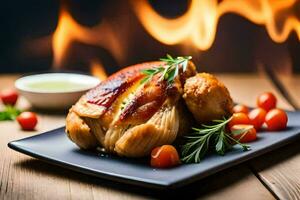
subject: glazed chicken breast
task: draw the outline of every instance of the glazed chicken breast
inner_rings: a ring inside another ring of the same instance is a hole
[[[124,69],[111,76],[81,98],[70,110],[66,120],[66,131],[70,139],[80,147],[84,149],[94,148],[101,145],[108,152],[115,153],[122,156],[133,157],[139,157],[148,155],[153,148],[165,144],[171,144],[181,132],[185,132],[185,128],[190,121],[181,98],[185,81],[189,77],[195,75],[196,71],[193,63],[189,61],[186,72],[181,71],[174,81],[170,85],[165,81],[161,81],[159,74],[153,77],[149,82],[143,83],[141,81],[145,76],[140,70],[164,66],[165,62],[150,62],[132,66]]]

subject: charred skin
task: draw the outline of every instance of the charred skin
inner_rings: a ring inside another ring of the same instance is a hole
[[[183,82],[190,76],[195,74],[195,66],[190,61],[187,72],[181,72],[179,77],[175,80],[173,84],[168,84],[164,81],[159,80],[159,73],[155,76],[147,83],[141,85],[141,81],[144,76],[141,72],[142,69],[146,69],[164,66],[165,62],[148,62],[128,67],[114,74],[86,94],[73,106],[68,115],[66,130],[70,139],[80,147],[85,149],[94,148],[96,144],[103,146],[106,151],[129,157],[139,157],[148,155],[153,148],[160,145],[172,143],[176,138],[179,130],[181,130],[185,127],[180,119],[183,112],[179,112],[179,101],[183,93]],[[87,138],[85,143],[79,136],[81,132]],[[74,115],[77,120],[70,120]],[[96,139],[95,143],[89,142]],[[89,127],[89,134],[86,133]]]
[[[103,111],[105,112],[112,104],[118,96],[131,86],[143,76],[140,71],[143,69],[155,67],[154,66],[160,63],[152,62],[154,63],[148,63],[136,65],[123,69],[107,78],[106,80],[101,82],[98,86],[91,90],[86,94],[86,96],[88,103],[97,104],[95,105],[101,106],[105,108]]]

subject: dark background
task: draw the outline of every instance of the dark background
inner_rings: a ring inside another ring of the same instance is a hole
[[[175,55],[181,52],[182,46],[178,45],[172,46],[166,46],[160,43],[146,33],[143,28],[133,16],[132,11],[124,1],[112,0],[113,1],[103,0],[99,1],[93,0],[86,1],[80,0],[72,1],[46,0],[41,1],[35,0],[30,0],[22,1],[12,0],[10,1],[1,1],[0,24],[0,36],[1,40],[0,53],[0,73],[8,73],[12,72],[17,73],[52,70],[52,64],[53,56],[51,44],[52,35],[55,30],[58,20],[60,5],[66,2],[72,15],[79,24],[91,27],[101,22],[103,17],[123,18],[128,19],[126,23],[130,23],[132,34],[125,40],[135,38],[135,41],[125,48],[130,49],[125,60],[121,62],[113,60],[110,55],[102,49],[98,47],[75,44],[73,48],[79,48],[93,52],[96,51],[95,56],[103,60],[108,72],[111,73],[124,66],[144,61],[156,59],[168,53]],[[299,41],[295,33],[292,33],[287,41],[281,44],[274,43],[269,37],[264,27],[258,26],[239,16],[232,14],[227,14],[221,18],[219,24],[215,41],[212,47],[208,50],[203,52],[193,49],[190,51],[199,51],[194,58],[199,68],[205,71],[230,72],[252,72],[257,70],[258,63],[270,68],[278,68],[285,67],[287,59],[293,71],[299,71],[300,67],[300,48]],[[174,0],[154,1],[150,2],[156,10],[163,15],[170,18],[178,16],[185,12],[188,6],[188,2],[184,0]],[[68,69],[82,71],[86,71],[85,62],[80,61],[65,68]]]

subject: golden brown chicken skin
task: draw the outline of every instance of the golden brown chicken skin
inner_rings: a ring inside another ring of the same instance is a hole
[[[149,82],[144,83],[140,81],[146,76],[140,70],[164,66],[165,62],[149,62],[135,65],[125,68],[117,72],[101,83],[95,88],[86,93],[70,110],[66,120],[66,131],[69,138],[81,148],[86,149],[91,149],[101,146],[108,152],[128,157],[140,157],[149,155],[152,149],[158,146],[173,143],[178,137],[188,133],[194,119],[199,123],[209,122],[213,120],[228,116],[231,114],[233,103],[227,88],[217,78],[210,74],[206,73],[200,73],[196,74],[196,67],[192,62],[188,62],[187,71],[180,71],[178,75],[173,82],[169,83],[161,79],[160,74],[156,74]]]
[[[185,121],[189,117],[185,117],[186,113],[182,111],[182,105],[181,97],[183,93],[183,85],[186,79],[196,73],[194,64],[189,62],[186,72],[181,72],[171,85],[160,79],[159,73],[146,83],[140,83],[145,75],[141,73],[141,69],[146,69],[164,66],[165,62],[150,62],[140,64],[125,68],[111,76],[86,94],[71,108],[67,117],[66,131],[70,139],[80,147],[86,149],[93,148],[97,145],[104,147],[107,152],[115,153],[122,156],[131,157],[141,157],[149,154],[153,148],[165,144],[171,144],[176,138],[187,126]]]
[[[223,83],[219,81],[216,77],[210,74],[206,73],[199,73],[194,76],[187,79],[184,86],[184,92],[183,97],[189,110],[193,115],[196,120],[199,124],[209,122],[216,119],[220,119],[224,117],[230,116],[232,111],[233,103],[232,99],[228,90]]]

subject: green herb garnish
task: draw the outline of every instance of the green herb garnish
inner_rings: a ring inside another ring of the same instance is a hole
[[[16,120],[15,119],[21,112],[20,110],[14,107],[10,106],[5,106],[3,111],[0,112],[0,121],[12,120]]]
[[[229,133],[226,132],[226,125],[231,119],[230,117],[229,119],[217,120],[213,120],[213,125],[202,125],[201,128],[192,128],[195,132],[185,137],[188,141],[182,146],[181,153],[182,157],[181,160],[186,163],[199,163],[209,150],[213,147],[214,151],[220,155],[224,155],[227,150],[231,149],[233,145],[237,144],[241,146],[244,151],[250,150],[250,146],[245,144],[240,143],[239,141],[231,137]],[[246,130],[241,130],[241,133],[245,133]]]
[[[160,58],[160,61],[162,61],[166,62],[166,65],[155,68],[142,70],[141,72],[146,75],[142,80],[141,83],[145,83],[149,81],[153,78],[153,76],[160,73],[161,75],[160,80],[165,80],[169,83],[172,83],[178,74],[179,72],[179,68],[182,67],[183,72],[186,71],[187,65],[189,60],[193,59],[192,58],[191,56],[182,56],[174,58],[171,55],[167,54],[165,58]]]
[[[125,108],[126,104],[126,102],[124,101],[122,101],[121,106],[121,110],[123,110]]]

